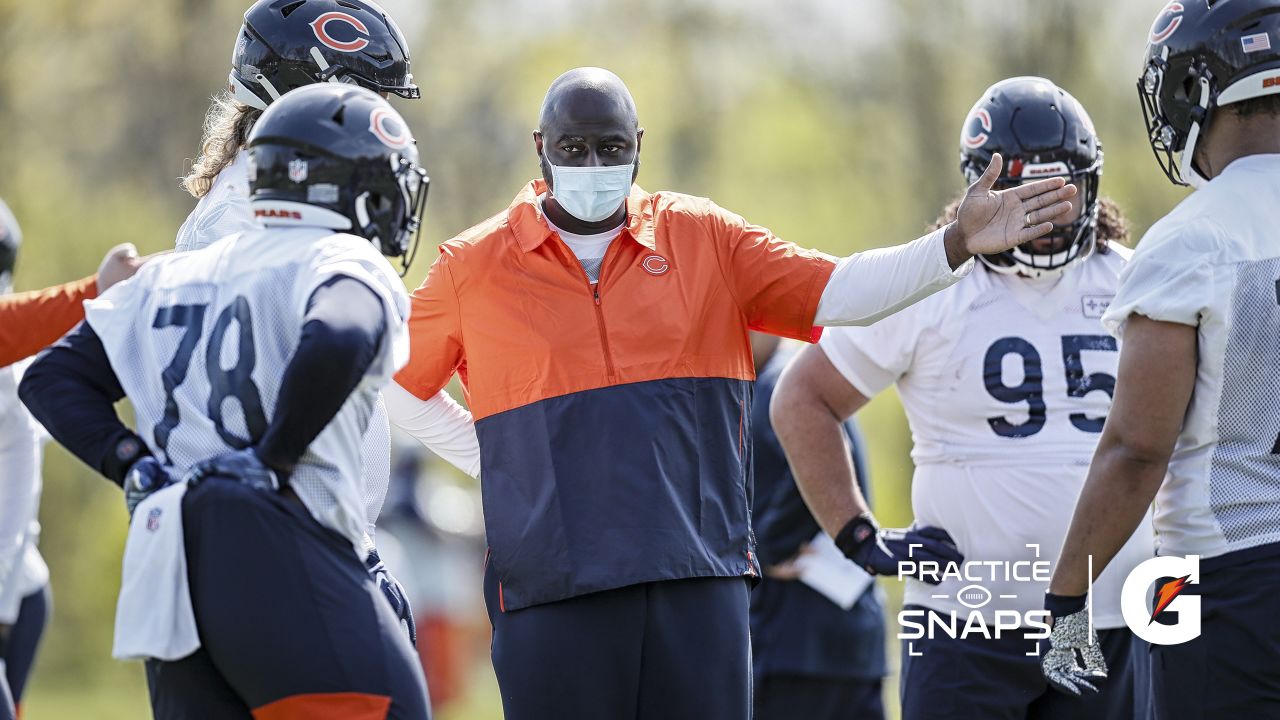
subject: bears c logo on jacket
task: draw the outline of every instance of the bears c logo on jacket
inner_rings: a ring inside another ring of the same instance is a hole
[[[367,26],[358,19],[345,13],[335,11],[322,14],[311,23],[311,27],[318,40],[328,47],[341,52],[356,52],[368,46],[371,42],[368,38],[369,32]],[[331,35],[328,30],[329,23],[338,22],[347,24],[366,37],[358,37],[349,41],[341,41]]]
[[[663,256],[652,254],[647,256],[643,259],[641,264],[643,269],[650,274],[656,276],[662,275],[669,271],[670,267],[669,263]]]

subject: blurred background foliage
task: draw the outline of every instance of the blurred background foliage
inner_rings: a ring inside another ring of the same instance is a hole
[[[505,207],[520,186],[539,172],[530,137],[542,93],[557,73],[577,65],[601,65],[630,83],[646,128],[640,184],[706,196],[791,240],[837,254],[906,241],[920,234],[946,201],[964,188],[958,171],[958,136],[967,110],[987,86],[1010,75],[1043,74],[1071,91],[1091,112],[1107,150],[1103,190],[1128,212],[1136,237],[1182,197],[1156,169],[1142,130],[1134,86],[1148,27],[1163,0],[1043,2],[1039,0],[790,0],[786,3],[731,0],[542,0],[384,0],[410,40],[421,102],[395,101],[414,129],[432,182],[423,242],[430,247]],[[224,87],[231,49],[247,0],[0,0],[0,192],[23,224],[27,240],[18,262],[17,290],[32,289],[90,274],[108,247],[129,240],[145,252],[167,249],[193,201],[177,185],[196,152],[208,99]],[[54,576],[55,612],[28,700],[27,719],[148,717],[141,667],[111,661],[109,653],[125,521],[119,492],[55,446],[47,452],[42,546]],[[888,392],[862,413],[881,520],[890,525],[909,523],[910,437],[896,399]],[[499,707],[481,655],[471,695],[440,715],[446,718],[496,718]],[[416,287],[435,255],[429,248],[421,255],[405,282]]]

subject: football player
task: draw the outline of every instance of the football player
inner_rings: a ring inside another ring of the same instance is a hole
[[[178,232],[176,246],[179,251],[201,248],[229,234],[251,230],[257,225],[250,202],[246,141],[256,121],[269,105],[291,89],[321,82],[360,85],[381,94],[417,99],[421,92],[412,79],[408,44],[395,21],[377,3],[361,0],[259,0],[248,9],[234,47],[227,93],[215,98],[207,114],[200,156],[182,184],[199,202]],[[416,640],[412,613],[397,582],[385,571],[373,546],[377,519],[386,496],[390,471],[390,433],[384,401],[380,395],[361,448],[361,463],[364,480],[363,500],[366,508],[368,565],[378,576],[403,619],[411,638]],[[479,450],[468,412],[442,391],[423,408],[416,435],[437,453],[473,476],[478,475]],[[400,259],[406,269],[411,259],[406,255]]]
[[[1086,622],[1088,571],[1110,573],[1118,550],[1154,500],[1159,576],[1178,578],[1158,588],[1159,604],[1134,611],[1133,626],[1151,634],[1154,702],[1158,718],[1280,717],[1280,485],[1280,374],[1280,241],[1280,71],[1280,3],[1275,0],[1218,0],[1210,2],[1169,2],[1153,22],[1138,86],[1151,147],[1169,180],[1198,189],[1149,229],[1123,274],[1102,323],[1122,341],[1115,399],[1051,583],[1046,607],[1054,613],[1053,650],[1043,660],[1048,678],[1069,688],[1102,672]]]
[[[967,117],[960,136],[961,168],[966,180],[974,182],[996,152],[1008,159],[997,185],[1010,188],[1043,177],[1066,177],[1081,189],[1081,203],[1046,236],[980,259],[979,269],[951,289],[868,327],[829,328],[817,347],[806,349],[781,379],[772,407],[775,426],[800,486],[825,527],[834,532],[846,523],[855,487],[839,424],[884,389],[896,384],[914,436],[912,503],[916,523],[945,528],[966,558],[965,576],[951,575],[935,588],[908,578],[903,618],[924,626],[986,624],[986,633],[936,632],[902,642],[901,694],[903,719],[1096,717],[1119,720],[1145,716],[1145,701],[1134,693],[1141,653],[1119,610],[1120,587],[1128,570],[1152,554],[1150,531],[1129,529],[1116,567],[1099,579],[1094,621],[1102,629],[1103,649],[1119,672],[1106,693],[1083,700],[1050,691],[1039,671],[1036,636],[1044,636],[1042,607],[1048,571],[1009,576],[997,569],[1052,559],[1066,534],[1068,517],[1109,410],[1115,379],[1117,342],[1105,333],[1099,320],[1130,253],[1119,245],[1128,235],[1118,208],[1098,195],[1104,154],[1089,115],[1074,97],[1044,78],[1018,77],[999,82],[983,93]],[[952,204],[938,224],[952,222],[958,203]],[[961,596],[964,589],[983,596],[976,601]]]
[[[117,615],[115,656],[147,658],[153,708],[158,717],[422,718],[430,714],[421,667],[394,614],[362,563],[366,521],[361,492],[359,447],[381,387],[407,358],[407,300],[401,280],[386,258],[411,252],[428,186],[410,130],[386,101],[362,87],[322,84],[292,92],[263,114],[249,138],[250,202],[266,228],[230,236],[202,250],[169,255],[144,268],[138,276],[87,305],[86,321],[37,359],[19,387],[23,400],[61,444],[125,489],[132,517]],[[137,434],[122,425],[111,404],[127,395],[135,409]]]
[[[0,369],[0,697],[0,718],[10,718],[19,711],[23,693],[50,610],[49,572],[37,548],[40,527],[37,519],[41,482],[43,432],[19,400],[16,389],[21,368],[11,365]],[[8,294],[12,270],[21,242],[21,232],[9,209],[0,201],[0,294]]]

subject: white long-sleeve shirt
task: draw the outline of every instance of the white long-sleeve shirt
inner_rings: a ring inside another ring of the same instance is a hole
[[[949,265],[944,244],[944,228],[906,244],[858,253],[840,260],[821,296],[814,323],[822,326],[869,325],[957,282],[973,269],[972,258],[954,271]],[[384,393],[390,421],[472,477],[479,477],[481,468],[478,443],[471,414],[442,392],[427,400],[422,400],[393,382]],[[576,243],[568,245],[576,255],[584,244]],[[615,229],[601,235],[617,235]]]

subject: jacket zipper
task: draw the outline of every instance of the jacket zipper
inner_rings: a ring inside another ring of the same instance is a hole
[[[599,289],[599,281],[592,290],[595,308],[597,324],[600,336],[605,363],[609,379],[612,381],[616,379],[615,369],[607,337],[607,332],[604,320]]]
[[[616,373],[611,351],[609,346],[600,295],[600,288],[603,283],[605,272],[611,259],[616,255],[615,250],[621,235],[609,246],[602,261],[597,283],[593,286],[590,280],[577,257],[566,246],[565,249],[592,297],[595,309],[597,326],[600,338],[603,356],[610,381],[616,380]]]

